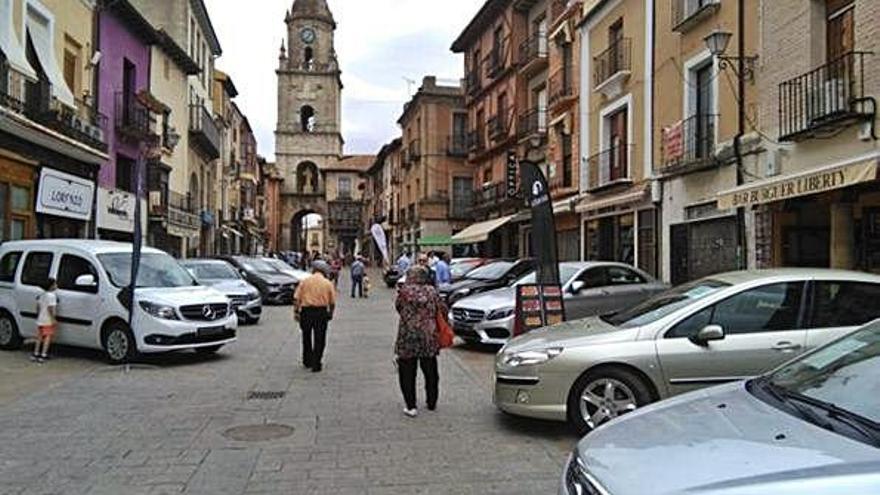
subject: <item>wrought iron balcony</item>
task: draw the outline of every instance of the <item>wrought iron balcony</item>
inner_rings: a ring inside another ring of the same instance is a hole
[[[66,136],[93,148],[103,151],[107,150],[106,133],[108,118],[92,107],[79,100],[75,102],[77,108],[72,108],[62,104],[57,100],[51,97],[47,108],[40,105],[26,107],[25,112],[28,117]]]
[[[202,104],[191,104],[189,109],[190,115],[189,130],[191,143],[205,154],[209,159],[213,160],[220,157],[220,153],[221,141],[220,132],[210,112]]]
[[[673,0],[672,5],[672,23],[673,31],[682,32],[688,31],[694,26],[720,9],[721,0]]]
[[[596,190],[608,187],[622,182],[626,182],[630,180],[630,175],[629,160],[632,148],[631,144],[614,145],[608,149],[589,157],[587,161],[590,172],[590,190]]]
[[[539,32],[534,34],[520,45],[518,62],[522,70],[529,70],[533,67],[544,66],[548,59],[548,42],[546,33]]]
[[[147,106],[138,100],[137,95],[118,92],[115,95],[115,126],[118,133],[124,137],[134,141],[143,141],[155,133],[155,117]]]
[[[795,141],[830,132],[856,121],[875,119],[876,109],[864,92],[864,59],[872,54],[868,52],[850,52],[807,73],[781,83],[779,87],[779,132],[781,141]]]
[[[408,149],[408,153],[410,161],[415,162],[420,160],[422,155],[421,144],[420,139],[414,139],[410,141]]]
[[[168,212],[168,220],[170,224],[194,230],[200,228],[200,219],[198,215],[198,208],[195,200],[191,195],[178,193],[173,191],[169,191]]]
[[[710,114],[704,114],[693,116],[676,124],[664,130],[662,143],[663,173],[669,173],[681,172],[701,167],[715,162],[715,138],[718,115]]]
[[[543,107],[535,107],[521,114],[519,118],[518,134],[520,139],[524,139],[536,135],[545,135],[547,128],[547,109]]]
[[[469,95],[473,95],[477,93],[482,89],[481,84],[480,67],[470,67],[466,76],[466,90]]]
[[[468,147],[467,144],[467,134],[453,134],[447,137],[447,156],[460,157],[467,156]]]
[[[493,79],[499,75],[505,67],[505,49],[506,51],[505,43],[503,41],[495,43],[490,52],[484,60],[484,64],[487,79]]]
[[[469,151],[474,152],[479,152],[484,151],[486,146],[485,137],[485,130],[481,128],[476,130],[468,132],[468,147]]]
[[[487,122],[490,138],[499,140],[505,137],[508,131],[507,124],[507,119],[503,113],[500,113],[489,118]]]
[[[561,68],[552,75],[549,80],[549,104],[552,106],[572,97],[574,95],[572,85],[570,69],[565,68]]]
[[[631,39],[627,38],[623,38],[615,41],[604,51],[593,59],[594,71],[594,87],[598,88],[604,84],[623,75],[628,75],[631,70]]]

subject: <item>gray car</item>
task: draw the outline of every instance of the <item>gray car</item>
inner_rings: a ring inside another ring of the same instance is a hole
[[[566,466],[559,491],[561,495],[599,494],[628,495],[683,493],[713,495],[831,495],[880,493],[880,360],[880,320],[761,377],[690,393],[645,408],[601,427],[581,441]]]
[[[612,312],[635,305],[652,296],[667,289],[666,285],[656,281],[649,275],[626,264],[610,262],[560,262],[560,278],[562,282],[567,319],[576,319]],[[464,298],[454,303],[450,311],[450,320],[457,335],[466,341],[494,345],[504,345],[514,334],[516,285],[535,283],[535,271],[510,286]]]
[[[235,268],[225,261],[208,259],[189,259],[183,260],[179,263],[192,274],[200,284],[212,287],[228,297],[232,302],[232,307],[236,312],[241,323],[248,324],[254,324],[258,322],[262,313],[262,302],[260,293],[256,288],[243,279]]]
[[[497,354],[495,368],[495,405],[511,414],[569,422],[585,433],[612,419],[652,402],[704,387],[756,376],[880,317],[880,276],[847,271],[814,269],[780,269],[719,274],[666,291],[633,308],[611,316],[589,318],[539,330],[513,339]]]

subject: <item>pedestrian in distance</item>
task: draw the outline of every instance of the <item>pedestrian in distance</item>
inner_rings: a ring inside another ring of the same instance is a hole
[[[302,364],[314,372],[318,372],[322,370],[323,357],[326,345],[326,336],[329,324],[333,317],[336,305],[336,290],[333,284],[327,278],[332,271],[331,267],[324,261],[315,261],[312,265],[312,275],[304,279],[297,288],[294,294],[294,303],[295,319],[299,322],[302,333]]]
[[[366,274],[366,267],[360,256],[357,256],[351,267],[351,280],[352,284],[351,291],[351,297],[355,298],[357,293],[358,297],[363,298],[364,296],[364,278]]]
[[[31,359],[36,362],[43,362],[49,359],[49,351],[51,342],[54,337],[57,327],[56,311],[57,307],[57,284],[55,278],[49,278],[43,286],[43,290],[37,298],[37,339]]]
[[[401,274],[405,274],[411,268],[412,262],[408,252],[403,252],[397,262],[398,269]]]
[[[400,319],[395,348],[400,387],[405,402],[404,415],[415,418],[418,414],[416,390],[417,368],[421,368],[425,381],[427,409],[431,411],[435,410],[439,396],[439,375],[437,359],[440,350],[439,331],[437,323],[437,313],[445,314],[447,309],[437,290],[432,284],[428,270],[420,265],[409,270],[406,275],[406,281],[400,289],[395,303]]]
[[[448,285],[452,283],[451,270],[449,264],[449,259],[447,254],[441,252],[438,257],[438,260],[434,268],[436,275],[436,279],[438,286]]]

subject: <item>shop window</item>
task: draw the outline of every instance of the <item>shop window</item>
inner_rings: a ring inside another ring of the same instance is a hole
[[[0,259],[0,282],[13,282],[22,253],[20,252],[9,252]]]
[[[585,226],[585,252],[587,260],[616,261],[633,265],[635,255],[634,248],[634,214],[627,214],[586,221]]]
[[[24,285],[37,286],[42,287],[48,280],[53,259],[53,253],[34,252],[27,255],[22,271],[21,278],[21,283]]]
[[[867,283],[843,282],[823,282],[815,282],[814,297],[809,328],[836,328],[863,325],[880,317],[880,307],[876,303],[880,298],[880,285]]]
[[[97,272],[90,262],[80,257],[72,255],[63,255],[61,259],[58,271],[57,282],[59,289],[79,292],[94,293],[98,293],[98,288],[97,284],[91,287],[79,287],[74,284],[78,277],[84,275],[93,275],[97,279]]]

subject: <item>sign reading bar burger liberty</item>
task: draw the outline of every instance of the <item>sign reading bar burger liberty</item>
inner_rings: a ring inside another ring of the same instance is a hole
[[[847,187],[864,182],[872,181],[877,178],[877,159],[850,164],[828,167],[799,174],[772,179],[758,182],[720,193],[718,197],[718,208],[722,210],[757,205],[803,196],[810,195]]]

